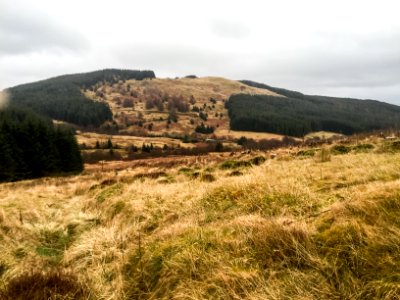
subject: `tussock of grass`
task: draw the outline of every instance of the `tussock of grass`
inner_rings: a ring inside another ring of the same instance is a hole
[[[375,146],[371,144],[367,143],[363,144],[359,144],[353,147],[353,150],[356,152],[368,152],[375,148]]]
[[[251,165],[252,164],[248,161],[243,161],[229,160],[224,162],[220,165],[220,169],[226,170],[227,169],[232,169],[244,167],[250,167]]]
[[[311,157],[315,155],[319,149],[305,149],[307,150],[302,150],[298,151],[296,155],[302,157]]]
[[[206,173],[204,172],[200,174],[200,180],[204,182],[212,182],[216,180],[215,176],[209,173]]]
[[[228,160],[220,164],[220,169],[225,170],[229,169],[246,168],[244,167],[258,166],[265,162],[265,157],[261,156],[257,156],[247,160],[239,160],[241,161],[233,160]]]
[[[121,194],[122,190],[122,184],[116,184],[102,190],[101,192],[96,195],[96,200],[98,204],[100,204],[104,202],[106,200],[114,196]]]
[[[201,201],[206,213],[207,219],[212,221],[216,218],[225,218],[224,213],[229,214],[258,213],[264,216],[295,215],[303,215],[310,214],[318,208],[318,200],[314,199],[308,194],[295,194],[278,192],[266,187],[250,184],[245,185],[233,186],[230,185],[219,187],[209,192]]]
[[[0,279],[4,273],[5,273],[8,268],[7,264],[4,262],[0,262]]]
[[[69,246],[73,242],[74,228],[71,226],[65,230],[61,229],[54,230],[44,229],[39,232],[39,239],[40,245],[37,246],[35,250],[38,255],[52,258],[57,261],[62,257],[63,253]]]
[[[132,177],[135,179],[143,179],[147,178],[152,179],[156,179],[160,177],[166,177],[167,175],[168,174],[162,171],[158,171],[160,172],[141,173],[137,174]]]
[[[395,140],[397,141],[386,141],[380,144],[378,148],[378,152],[381,153],[396,153],[400,151],[400,140]]]
[[[345,154],[349,153],[352,149],[352,147],[350,147],[343,145],[336,145],[331,148],[331,152],[334,154]]]
[[[240,176],[244,174],[243,172],[236,170],[235,170],[231,172],[227,175],[231,177],[236,176]]]

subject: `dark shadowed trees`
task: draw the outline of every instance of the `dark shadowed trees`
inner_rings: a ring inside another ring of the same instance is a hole
[[[27,110],[11,108],[0,112],[0,181],[11,181],[29,178],[35,178],[59,173],[72,172],[79,172],[83,170],[83,166],[78,145],[74,133],[70,128],[62,127],[55,127],[50,120],[45,119]]]

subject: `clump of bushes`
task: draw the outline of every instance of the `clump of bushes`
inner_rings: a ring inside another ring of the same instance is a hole
[[[379,150],[381,151],[379,152],[392,152],[390,153],[399,152],[400,150],[400,140],[396,141],[386,142],[381,145]]]
[[[212,182],[216,180],[215,176],[209,173],[200,173],[200,176],[199,177],[201,181],[206,182]]]
[[[331,152],[334,154],[345,154],[349,153],[352,149],[352,148],[347,146],[341,145],[336,145],[331,148]]]
[[[99,150],[92,151],[90,150],[81,152],[82,158],[84,162],[89,164],[93,163],[97,163],[100,161],[109,161],[120,160],[122,159],[122,155],[117,151],[112,150],[114,149],[107,150],[97,149]]]
[[[311,157],[315,155],[319,149],[305,149],[307,150],[302,150],[298,151],[296,155],[302,157]]]
[[[252,164],[248,161],[243,161],[229,160],[224,162],[220,165],[220,169],[226,170],[227,169],[234,169],[242,167],[250,167],[251,165]]]
[[[166,177],[168,176],[167,173],[166,173],[162,171],[157,171],[159,172],[144,173],[140,173],[133,176],[134,179],[143,179],[147,178],[152,179],[157,179],[161,177]]]
[[[368,152],[370,150],[374,149],[374,145],[370,144],[360,144],[353,147],[354,152],[355,151],[358,152]]]
[[[228,160],[219,165],[220,169],[224,170],[231,169],[235,169],[243,167],[250,167],[254,165],[258,166],[265,162],[266,158],[262,156],[258,156],[247,160],[243,160],[239,161],[235,160]]]
[[[248,161],[253,165],[257,165],[256,166],[260,165],[265,162],[266,158],[265,160],[265,157],[261,156],[257,156],[253,158]]]
[[[193,170],[192,169],[187,167],[182,167],[184,168],[180,168],[178,171],[178,173],[185,174],[185,175],[193,173]]]
[[[237,176],[240,176],[244,174],[240,171],[236,170],[234,171],[233,171],[227,175],[231,177]]]
[[[204,125],[204,123],[199,124],[201,125],[196,126],[195,131],[195,132],[205,134],[210,134],[214,132],[215,128],[211,126]]]

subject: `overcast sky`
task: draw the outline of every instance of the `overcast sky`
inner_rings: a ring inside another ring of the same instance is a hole
[[[23,83],[68,73],[85,72],[104,68],[153,69],[158,77],[173,77],[194,74],[201,76],[221,76],[233,79],[248,79],[280,87],[298,90],[306,93],[374,99],[400,104],[400,2],[385,0],[346,0],[291,0],[246,0],[205,0],[199,1],[169,0],[131,1],[115,0],[111,1],[71,0],[0,0],[0,89]]]

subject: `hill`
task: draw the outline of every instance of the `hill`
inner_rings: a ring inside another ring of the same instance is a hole
[[[199,157],[181,157],[136,161],[135,166],[118,172],[114,169],[98,169],[67,178],[47,178],[0,185],[0,299],[155,299],[398,299],[400,294],[399,277],[400,270],[399,175],[400,159],[399,140],[385,141],[373,136],[365,140],[315,149],[285,149],[273,160],[264,151],[251,154],[216,154]]]
[[[377,101],[307,95],[297,92],[249,81],[237,81],[216,77],[204,77],[188,76],[183,78],[165,79],[156,78],[153,71],[140,71],[109,69],[87,73],[66,75],[8,89],[11,98],[11,102],[31,109],[58,121],[65,121],[79,126],[83,131],[96,131],[100,133],[159,138],[177,138],[187,141],[203,141],[208,138],[233,141],[243,136],[261,139],[280,138],[284,135],[299,137],[318,131],[324,131],[348,134],[377,130],[400,128],[400,107]]]
[[[109,104],[114,116],[114,125],[110,122],[103,127],[111,132],[123,134],[130,134],[142,136],[159,136],[164,135],[177,136],[192,135],[202,123],[206,126],[213,127],[215,136],[230,136],[229,129],[229,118],[223,103],[232,95],[240,93],[269,95],[280,96],[266,89],[253,88],[237,81],[216,77],[205,77],[203,78],[186,78],[142,80],[143,81],[129,80],[112,84],[108,83],[96,85],[93,90],[87,90],[85,95],[95,101],[105,101]]]
[[[398,106],[372,100],[361,100],[355,99],[305,95],[301,93],[273,87],[266,85],[248,81],[241,81],[248,85],[273,91],[286,97],[282,97],[259,95],[232,95],[226,105],[229,111],[230,125],[233,130],[261,131],[294,136],[303,136],[311,132],[320,131],[331,131],[345,134],[386,129],[400,129],[400,107]]]
[[[24,107],[29,108],[40,114],[47,116],[51,118],[64,121],[83,126],[88,126],[97,127],[108,120],[112,120],[112,113],[107,103],[100,101],[95,102],[85,96],[83,90],[88,89],[97,83],[102,82],[108,82],[112,83],[133,78],[140,80],[147,78],[155,78],[154,72],[150,71],[140,71],[108,69],[88,73],[65,75],[45,80],[13,87],[7,90],[10,96],[11,103]]]

